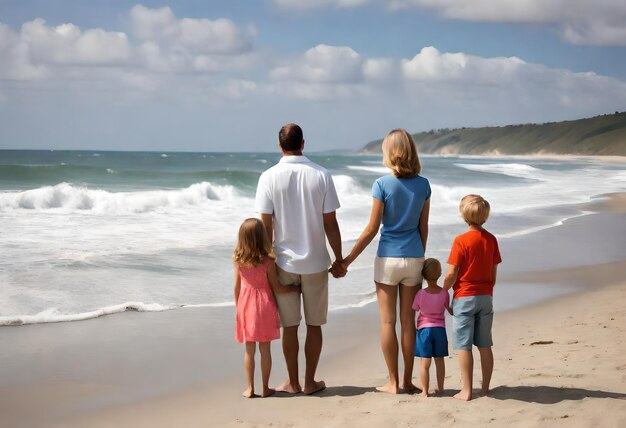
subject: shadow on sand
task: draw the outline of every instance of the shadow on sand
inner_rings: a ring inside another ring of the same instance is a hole
[[[500,400],[507,400],[511,399],[530,403],[553,404],[568,400],[581,400],[585,398],[601,398],[626,399],[626,394],[622,393],[575,388],[563,387],[539,386],[509,386],[503,385],[490,390],[489,397]]]
[[[351,397],[356,396],[364,394],[368,392],[374,392],[376,388],[370,387],[348,386],[331,386],[323,390],[323,391],[312,394],[310,397],[334,397],[332,396]],[[279,392],[278,392],[273,397],[305,397],[307,396],[301,393],[295,395]]]

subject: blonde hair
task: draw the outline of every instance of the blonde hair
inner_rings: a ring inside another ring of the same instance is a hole
[[[383,160],[383,164],[392,170],[393,175],[398,178],[410,178],[419,174],[421,170],[421,166],[418,154],[417,149],[410,134],[405,129],[394,129],[387,134],[382,143]]]
[[[442,272],[442,268],[440,263],[437,259],[431,258],[427,258],[424,262],[422,270],[422,277],[428,281],[435,281],[440,278]]]
[[[240,265],[249,265],[256,266],[262,263],[265,257],[276,259],[264,225],[262,221],[256,218],[247,218],[241,225],[239,229],[238,241],[232,257],[235,264]]]
[[[470,194],[462,198],[460,204],[460,212],[465,222],[469,225],[481,225],[485,223],[489,216],[490,210],[490,204],[483,198],[479,195]]]

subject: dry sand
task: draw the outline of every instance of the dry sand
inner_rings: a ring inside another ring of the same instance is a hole
[[[389,426],[570,426],[626,427],[626,262],[623,235],[604,240],[617,256],[607,262],[525,272],[513,269],[496,288],[525,283],[548,287],[576,284],[586,287],[583,291],[554,298],[535,305],[497,314],[494,324],[495,364],[491,395],[463,403],[451,398],[461,385],[455,353],[446,359],[446,391],[442,396],[392,395],[375,392],[374,388],[385,382],[386,371],[378,343],[378,320],[375,306],[331,314],[325,347],[318,374],[329,386],[326,391],[311,397],[302,395],[247,399],[239,396],[245,385],[241,368],[243,350],[231,341],[230,334],[210,342],[200,340],[207,330],[204,311],[176,311],[158,314],[124,314],[93,321],[0,329],[1,356],[11,369],[0,370],[0,427],[54,426],[59,427],[154,427],[271,426],[275,427],[342,426],[374,427]],[[624,195],[617,195],[589,209],[611,210],[613,217],[587,216],[555,229],[550,244],[569,252],[569,238],[582,227],[588,233],[626,221]],[[284,379],[284,365],[278,344],[274,344],[274,385]],[[151,397],[132,388],[142,381],[156,390]],[[599,251],[602,241],[583,240],[587,252]],[[479,386],[480,366],[476,355],[475,386]],[[157,376],[172,378],[171,382],[147,382]],[[175,383],[179,378],[187,378],[183,386]]]

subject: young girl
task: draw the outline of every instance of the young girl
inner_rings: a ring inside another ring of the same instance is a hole
[[[259,342],[263,389],[262,398],[272,395],[275,391],[268,386],[271,368],[271,355],[270,340],[280,339],[280,324],[278,311],[272,290],[278,293],[285,292],[298,291],[297,287],[283,287],[278,283],[275,264],[270,242],[263,223],[257,218],[248,218],[240,225],[238,242],[233,255],[235,278],[234,292],[236,307],[236,340],[241,343],[245,343],[244,367],[249,387],[243,392],[244,397],[251,398],[254,394],[254,376],[256,343]]]
[[[448,292],[437,285],[437,281],[441,275],[442,271],[440,261],[430,258],[425,260],[423,267],[422,274],[428,285],[426,288],[419,290],[413,303],[413,308],[418,312],[416,342],[414,355],[421,358],[420,374],[422,386],[422,396],[428,397],[429,383],[429,371],[432,357],[435,361],[438,388],[437,393],[443,392],[445,373],[445,366],[444,357],[448,355],[448,345],[445,327],[445,310],[452,313],[449,306],[450,298]]]

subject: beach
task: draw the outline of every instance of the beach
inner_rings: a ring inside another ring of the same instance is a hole
[[[318,375],[329,388],[313,396],[278,394],[274,397],[245,399],[240,395],[244,388],[242,347],[232,339],[231,308],[194,308],[148,313],[127,312],[86,321],[7,327],[0,328],[0,427],[99,427],[122,426],[142,427],[271,426],[277,427],[334,426],[506,426],[624,426],[626,422],[626,339],[624,321],[626,313],[626,249],[622,239],[626,231],[626,196],[620,192],[596,200],[584,207],[590,214],[567,220],[561,225],[543,231],[500,241],[504,260],[494,298],[509,292],[528,300],[526,306],[497,313],[494,323],[494,346],[495,364],[491,395],[463,403],[452,398],[461,386],[454,351],[446,361],[446,392],[426,398],[407,394],[391,395],[375,392],[375,387],[385,382],[386,371],[378,343],[378,317],[375,303],[359,308],[331,311]],[[280,384],[286,375],[279,343],[273,343],[272,385]],[[475,388],[479,388],[480,365],[475,355]],[[533,290],[550,288],[551,292],[532,299]]]

